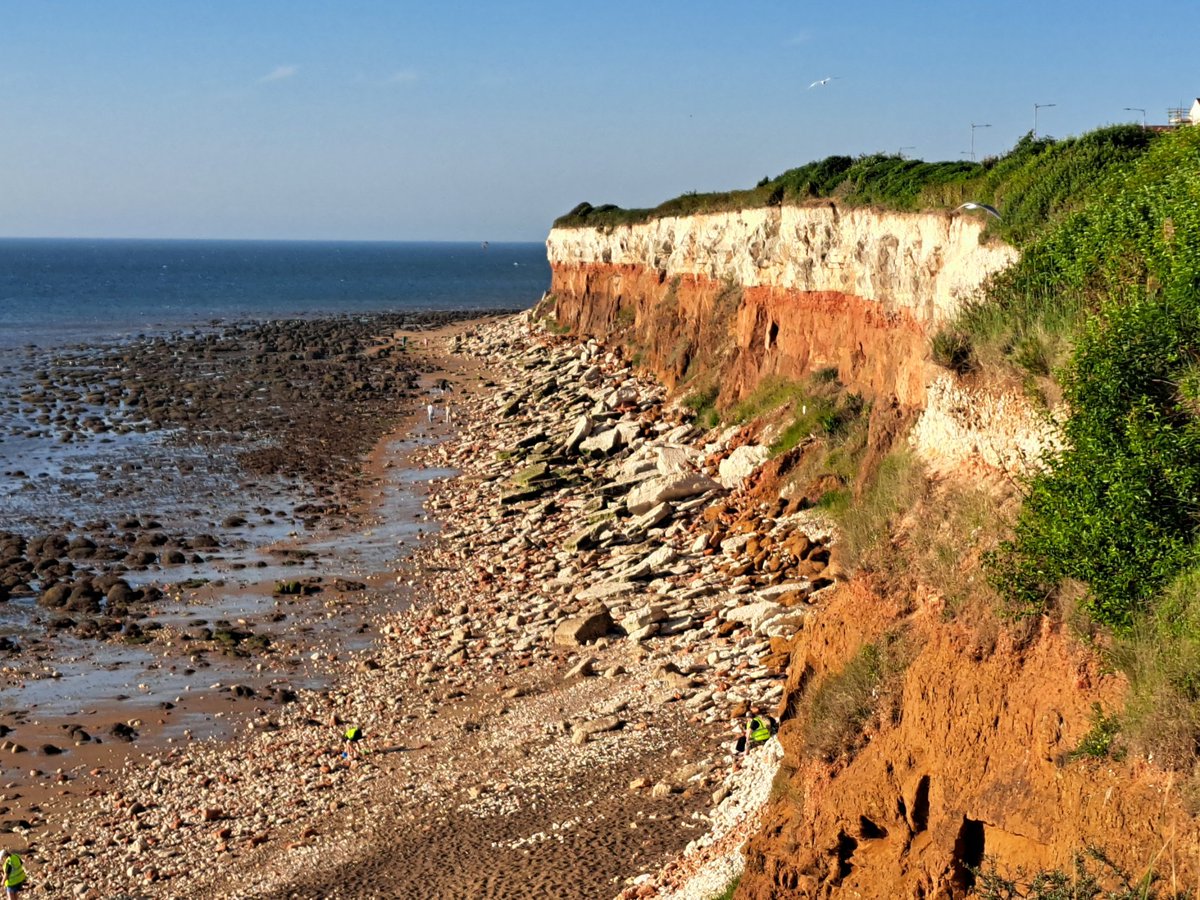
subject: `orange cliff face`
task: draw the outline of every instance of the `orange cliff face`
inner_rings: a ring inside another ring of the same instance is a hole
[[[772,208],[655,221],[609,229],[553,229],[547,242],[558,322],[581,334],[606,335],[628,328],[645,364],[671,387],[702,372],[720,377],[723,403],[737,402],[768,375],[794,379],[817,369],[836,368],[840,381],[874,399],[889,398],[908,408],[922,407],[931,375],[927,351],[929,335],[954,313],[988,275],[1015,259],[1015,250],[1004,245],[980,245],[981,223],[945,214],[908,214],[837,208],[827,203],[815,206]]]
[[[1071,760],[1071,754],[1091,728],[1096,703],[1106,712],[1120,709],[1125,685],[1062,623],[1048,618],[1010,626],[984,614],[947,616],[945,601],[910,572],[885,586],[863,573],[834,588],[796,634],[776,648],[788,658],[788,685],[779,709],[784,760],[761,826],[748,845],[738,899],[853,897],[962,898],[977,888],[974,869],[987,861],[1003,872],[1073,869],[1073,858],[1092,845],[1137,878],[1149,868],[1165,878],[1197,885],[1200,833],[1181,801],[1179,784],[1143,760]],[[554,229],[547,240],[556,318],[575,332],[623,343],[670,386],[720,387],[724,406],[747,396],[767,377],[795,378],[834,367],[840,381],[913,425],[906,439],[934,479],[976,480],[1026,471],[1059,446],[1057,428],[1013,387],[960,381],[929,361],[929,338],[989,276],[1017,258],[1010,246],[980,243],[981,222],[963,217],[839,209],[828,203],[671,219],[604,229]],[[830,763],[806,749],[802,732],[807,688],[843,668],[862,646],[902,632],[911,649],[891,713],[872,722],[853,753]],[[943,514],[936,490],[910,515],[938,521]]]

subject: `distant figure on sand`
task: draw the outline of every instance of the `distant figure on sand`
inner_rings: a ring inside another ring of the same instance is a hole
[[[427,412],[428,422],[432,423],[434,419],[434,415],[435,409],[434,405],[431,403],[427,405]]]
[[[363,733],[361,727],[352,725],[344,732],[343,737],[346,747],[344,754],[347,758],[358,758],[362,755],[358,745],[363,738]]]
[[[0,853],[0,861],[3,865],[4,884],[7,898],[16,898],[23,888],[26,880],[26,876],[20,856],[5,848]]]

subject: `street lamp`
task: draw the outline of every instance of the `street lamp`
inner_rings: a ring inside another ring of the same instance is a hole
[[[1147,128],[1146,121],[1146,110],[1143,108],[1129,107],[1125,107],[1124,110],[1127,111],[1134,111],[1141,112],[1143,121],[1143,129]]]
[[[1038,112],[1040,108],[1056,107],[1056,103],[1050,103],[1042,104],[1034,103],[1034,120],[1033,137],[1036,138],[1038,130]]]
[[[972,161],[976,161],[975,146],[975,129],[993,127],[989,124],[981,124],[971,123],[971,157]]]

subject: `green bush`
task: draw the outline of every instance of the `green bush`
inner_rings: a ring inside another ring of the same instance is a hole
[[[849,206],[877,206],[896,210],[951,209],[968,200],[998,204],[1004,211],[1003,221],[989,223],[989,229],[1020,245],[1038,236],[1048,224],[1080,208],[1108,172],[1123,167],[1146,152],[1155,133],[1127,125],[1107,128],[1062,141],[1025,135],[1006,155],[979,163],[962,161],[927,162],[888,154],[868,154],[856,158],[838,154],[791,169],[773,178],[764,178],[752,189],[702,193],[690,192],[647,209],[623,209],[609,204],[598,207],[583,202],[554,222],[556,227],[608,227],[635,224],[658,218],[719,212],[803,202],[819,198],[834,198]]]
[[[1088,758],[1092,759],[1121,758],[1124,754],[1115,743],[1121,731],[1120,721],[1116,716],[1104,714],[1101,704],[1097,701],[1093,706],[1092,725],[1077,747],[1068,754],[1068,759],[1073,760]]]
[[[1040,610],[1058,583],[1065,578],[1079,579],[1091,587],[1084,605],[1095,620],[1122,629],[1173,576],[1195,558],[1196,499],[1200,486],[1200,427],[1178,385],[1186,382],[1200,348],[1200,309],[1191,290],[1128,302],[1107,304],[1103,315],[1088,321],[1063,380],[1064,396],[1071,413],[1064,427],[1065,451],[1049,463],[1049,470],[1033,479],[1012,540],[1004,545],[994,572],[998,586],[1011,592],[1027,609]]]

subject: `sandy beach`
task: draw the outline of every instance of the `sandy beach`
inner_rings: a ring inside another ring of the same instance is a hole
[[[352,528],[367,535],[389,516],[386,474],[398,468],[433,472],[424,512],[441,523],[395,571],[368,573],[369,590],[323,592],[320,607],[337,631],[361,634],[361,646],[336,649],[309,634],[297,639],[327,678],[321,689],[290,688],[283,698],[252,692],[229,706],[227,733],[210,739],[142,744],[80,767],[39,777],[39,825],[16,832],[33,878],[49,895],[87,897],[624,897],[717,895],[738,871],[738,846],[769,789],[776,759],[769,751],[737,758],[731,744],[751,704],[768,710],[781,694],[781,660],[771,654],[771,634],[804,614],[829,582],[827,532],[804,514],[747,500],[737,434],[704,434],[650,382],[635,377],[617,354],[551,336],[524,316],[454,327],[431,338],[427,390],[447,378],[453,393],[427,395],[438,406],[431,424],[423,405],[368,456]],[[343,560],[305,560],[304,577],[326,585],[348,576]],[[366,733],[362,756],[345,756],[340,734],[351,723]],[[414,428],[438,441],[413,446]]]

